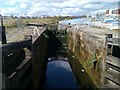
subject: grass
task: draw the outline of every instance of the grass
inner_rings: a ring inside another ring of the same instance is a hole
[[[3,24],[6,28],[6,30],[18,29],[16,28],[21,27],[22,27],[22,28],[28,24],[29,23],[37,23],[41,24],[45,23],[50,24],[57,23],[58,21],[58,19],[54,19],[50,18],[52,19],[18,19],[20,20],[16,19],[10,19],[4,20]]]

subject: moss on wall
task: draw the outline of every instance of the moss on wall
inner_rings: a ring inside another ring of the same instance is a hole
[[[98,40],[99,39],[95,37],[90,35],[87,33],[79,31],[74,31],[70,30],[72,31],[69,30],[67,39],[68,43],[68,47],[74,54],[79,61],[79,62],[83,67],[90,77],[91,79],[97,87],[100,87],[101,83],[100,81],[101,77],[101,71],[102,67],[101,66],[102,60],[106,59],[105,58],[105,47],[103,46],[103,42]]]

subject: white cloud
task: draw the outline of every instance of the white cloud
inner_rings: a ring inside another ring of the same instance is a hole
[[[2,14],[5,15],[15,14],[17,15],[24,14],[33,16],[36,15],[34,16],[41,15],[81,15],[96,12],[94,11],[109,9],[114,8],[114,5],[112,3],[108,3],[108,0],[8,0],[10,1],[5,0],[5,2],[10,3],[8,4],[13,6],[6,7],[2,7]],[[118,2],[118,0],[109,0],[109,2]]]
[[[86,4],[84,7],[84,8],[89,9],[93,10],[91,9],[95,10],[98,9],[98,10],[104,7],[105,4],[103,3],[99,4]]]
[[[90,3],[89,5],[85,5],[84,8],[91,8],[92,6]]]
[[[16,10],[18,9],[14,8],[10,7],[12,8],[4,8],[2,9],[2,13],[10,15],[12,14],[12,12],[16,13],[18,11]]]
[[[14,5],[17,3],[15,1],[11,0],[7,2],[9,3],[7,4]]]
[[[21,3],[20,2],[19,7],[24,9],[27,8],[27,4],[23,3]]]

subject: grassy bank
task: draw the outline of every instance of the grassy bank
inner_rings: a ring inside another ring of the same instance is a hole
[[[38,23],[42,24],[45,23],[50,24],[59,22],[58,21],[58,19],[7,19],[6,21],[5,19],[3,23],[6,28],[6,30],[10,30],[20,28],[24,28],[27,24],[32,23]]]

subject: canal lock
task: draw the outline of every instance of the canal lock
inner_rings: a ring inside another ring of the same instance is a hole
[[[67,43],[67,38],[68,40],[67,36],[68,36],[66,32],[62,31],[64,32],[57,32],[57,33],[54,31],[48,31],[48,38],[49,36],[48,45],[48,53],[49,51],[48,58],[48,62],[46,72],[46,78],[44,86],[45,89],[54,88],[87,88],[96,89],[96,86],[95,86],[90,78],[82,66],[79,62],[77,58],[75,57],[74,53],[70,50],[69,49]],[[65,69],[66,71],[68,68],[71,73],[66,73],[67,71],[64,72]],[[65,80],[67,80],[65,76],[68,76],[66,77],[70,79],[66,82]],[[67,69],[66,68],[67,66]],[[56,75],[58,76],[55,76]],[[52,77],[54,78],[51,78]],[[60,78],[62,79],[59,79]]]

